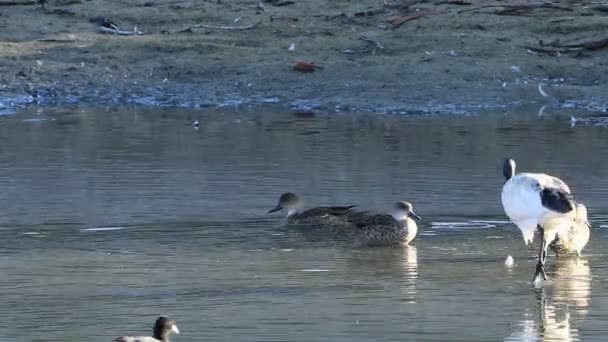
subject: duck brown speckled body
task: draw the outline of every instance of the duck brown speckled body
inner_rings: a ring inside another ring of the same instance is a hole
[[[414,213],[411,203],[402,201],[396,203],[391,213],[353,212],[348,215],[349,224],[351,225],[349,232],[351,238],[362,244],[371,245],[409,244],[416,236],[418,231],[417,225],[413,218],[420,219],[420,217]]]
[[[575,212],[572,224],[568,230],[557,234],[556,239],[550,244],[550,248],[558,255],[569,253],[576,253],[579,257],[583,248],[585,247],[589,240],[590,234],[590,223],[588,222],[587,211],[586,207],[583,204],[577,203],[575,208]]]
[[[281,195],[275,208],[271,209],[269,213],[277,212],[286,208],[287,214],[285,221],[285,225],[302,225],[325,226],[345,225],[348,221],[348,214],[350,214],[355,206],[323,206],[311,208],[312,209],[302,210],[302,202],[298,196],[293,193],[289,192]]]

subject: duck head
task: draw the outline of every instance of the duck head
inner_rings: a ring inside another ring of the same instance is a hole
[[[277,204],[274,208],[268,211],[268,213],[273,213],[285,209],[288,211],[288,216],[298,211],[301,207],[302,203],[299,197],[293,193],[289,192],[281,195]]]
[[[414,218],[420,220],[421,220],[421,217],[416,214],[413,210],[413,205],[409,202],[404,201],[400,201],[395,204],[395,205],[392,212],[392,216],[398,221],[402,221],[407,219],[408,218]]]
[[[171,320],[164,316],[160,316],[156,321],[154,328],[154,332],[153,337],[161,341],[168,341],[170,335],[174,333],[175,334],[179,334],[180,332],[176,324],[176,320]]]

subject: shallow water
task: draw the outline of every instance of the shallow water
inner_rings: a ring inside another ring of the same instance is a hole
[[[430,116],[316,115],[251,111],[103,110],[57,109],[0,116],[0,268],[4,310],[0,310],[0,337],[4,341],[108,341],[121,334],[148,334],[157,315],[165,314],[177,319],[181,332],[176,341],[604,341],[608,311],[608,259],[603,253],[608,217],[604,204],[608,196],[606,128],[586,126],[571,128],[566,113],[550,113],[540,120],[535,111],[463,117]],[[534,248],[526,248],[517,229],[506,222],[498,197],[502,183],[500,163],[505,155],[514,156],[524,170],[548,170],[566,180],[589,209],[594,230],[582,260],[549,258],[551,281],[538,291],[529,283],[534,270]],[[280,228],[281,216],[266,214],[283,190],[300,193],[310,204],[352,204],[381,210],[402,199],[412,201],[418,214],[424,217],[420,234],[411,247],[361,248],[328,241],[310,241],[302,232]],[[503,266],[506,255],[516,258],[513,270]],[[190,123],[198,118],[201,128],[195,131]]]

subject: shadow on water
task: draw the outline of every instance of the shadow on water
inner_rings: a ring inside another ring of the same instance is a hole
[[[177,318],[182,333],[175,341],[397,341],[603,341],[608,304],[608,259],[602,254],[608,217],[603,205],[607,199],[605,128],[590,126],[570,127],[567,115],[547,112],[541,121],[532,113],[492,113],[476,117],[336,115],[292,115],[288,113],[148,111],[130,109],[118,111],[57,110],[0,116],[0,241],[0,269],[4,272],[0,287],[7,310],[0,314],[0,337],[10,341],[107,341],[117,334],[146,333],[159,313]],[[505,221],[498,195],[503,182],[499,162],[509,154],[526,170],[548,170],[566,180],[589,208],[593,231],[582,261],[549,259],[552,282],[537,294],[530,283],[536,248],[527,250],[516,228]],[[344,241],[328,241],[308,232],[280,227],[283,216],[267,214],[283,191],[296,191],[309,206],[355,204],[365,209],[386,210],[397,200],[410,200],[423,218],[416,241],[409,247],[355,247]],[[516,266],[509,270],[503,265],[506,255],[514,256]],[[198,131],[191,126],[194,120],[201,122]]]

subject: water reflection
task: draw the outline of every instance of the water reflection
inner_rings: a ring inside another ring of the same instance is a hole
[[[560,259],[556,266],[553,283],[539,290],[537,300],[538,309],[537,320],[532,319],[535,315],[528,309],[524,314],[525,318],[516,324],[516,331],[506,338],[505,341],[512,342],[553,341],[557,342],[580,341],[578,327],[573,325],[573,321],[580,321],[586,317],[591,301],[591,269],[587,261],[579,258]]]
[[[419,274],[418,273],[418,255],[416,246],[409,245],[411,246],[404,246],[403,251],[403,282],[401,288],[402,297],[406,302],[411,303],[415,303],[417,296],[417,288],[416,286]]]
[[[32,341],[105,341],[109,331],[122,331],[149,325],[151,315],[166,313],[184,323],[180,341],[438,341],[503,340],[513,341],[572,340],[605,335],[604,319],[608,313],[607,260],[600,248],[605,245],[608,216],[602,205],[608,197],[606,128],[584,126],[573,128],[552,113],[540,122],[530,111],[518,116],[440,117],[356,115],[288,115],[268,112],[210,113],[169,111],[121,112],[60,111],[44,114],[48,121],[23,122],[37,113],[0,117],[0,237],[5,246],[0,252],[0,264],[4,277],[0,289],[10,310],[0,314],[0,337]],[[506,155],[514,156],[531,171],[548,168],[568,181],[588,205],[598,228],[585,252],[593,256],[593,269],[572,259],[553,263],[553,281],[538,300],[529,282],[533,256],[527,254],[516,229],[505,220],[499,197],[502,179],[499,161]],[[295,191],[312,204],[356,204],[362,209],[386,210],[397,200],[410,199],[428,221],[422,222],[414,247],[364,248],[315,236],[316,231],[278,228],[283,218],[265,214],[283,191]],[[503,261],[508,254],[514,255],[516,267],[505,269]],[[590,271],[597,277],[591,302]],[[194,120],[200,121],[200,131],[191,129]]]

